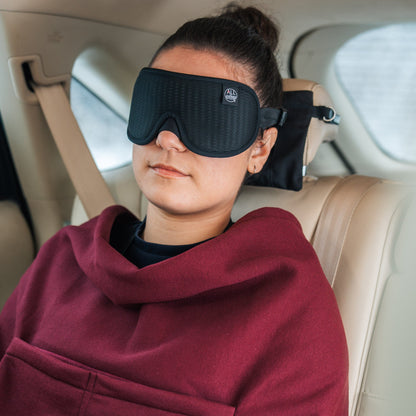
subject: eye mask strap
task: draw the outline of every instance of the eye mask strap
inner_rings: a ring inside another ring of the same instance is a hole
[[[280,128],[285,123],[287,116],[287,111],[282,108],[274,109],[276,108],[260,108],[260,128],[265,129],[275,126]]]

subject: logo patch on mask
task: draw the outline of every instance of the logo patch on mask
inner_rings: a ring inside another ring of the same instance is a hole
[[[236,88],[227,87],[225,89],[224,87],[223,99],[223,103],[228,104],[232,104],[236,105],[238,101],[238,90],[234,89]]]

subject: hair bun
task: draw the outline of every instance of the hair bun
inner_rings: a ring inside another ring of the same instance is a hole
[[[219,16],[231,19],[237,22],[258,35],[266,42],[273,52],[276,50],[279,39],[279,30],[277,26],[273,21],[257,8],[251,6],[247,7],[243,7],[234,2],[230,3],[224,7],[222,14]]]

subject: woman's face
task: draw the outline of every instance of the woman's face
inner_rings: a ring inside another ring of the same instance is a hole
[[[140,188],[151,204],[168,213],[178,215],[200,214],[215,215],[230,212],[247,170],[253,170],[258,147],[256,143],[243,153],[227,158],[214,158],[202,156],[194,153],[187,149],[176,135],[169,131],[161,131],[153,141],[146,145],[134,145],[133,152],[133,166],[136,180]],[[228,60],[219,54],[207,51],[201,51],[188,47],[176,47],[159,54],[153,63],[152,67],[174,72],[228,79],[237,81],[251,86],[248,74],[232,66]],[[262,166],[261,162],[257,161],[256,170],[260,170]]]

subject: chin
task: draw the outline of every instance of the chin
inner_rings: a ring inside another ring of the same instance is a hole
[[[150,203],[159,209],[171,215],[187,215],[195,213],[200,211],[200,207],[195,207],[193,203],[185,198],[181,198],[177,195],[173,198],[152,198],[151,196],[147,197]]]

